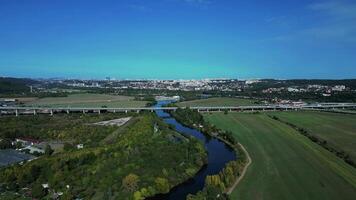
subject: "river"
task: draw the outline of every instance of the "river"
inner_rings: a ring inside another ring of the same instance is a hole
[[[228,162],[236,159],[236,156],[234,150],[223,142],[217,139],[207,136],[199,131],[198,130],[186,127],[179,123],[167,113],[161,110],[157,110],[156,114],[161,118],[168,124],[174,125],[176,130],[177,131],[182,134],[194,136],[194,137],[203,142],[208,153],[208,162],[195,176],[181,184],[171,189],[169,193],[165,194],[160,194],[146,199],[153,200],[185,200],[188,194],[195,194],[199,191],[203,189],[205,181],[206,176],[210,175],[217,174],[223,169]],[[160,107],[172,102],[168,101],[160,101],[154,106]]]

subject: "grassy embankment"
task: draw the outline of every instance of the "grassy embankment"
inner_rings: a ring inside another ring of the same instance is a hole
[[[112,107],[144,107],[149,101],[142,101],[134,100],[134,97],[124,96],[111,95],[101,94],[94,94],[84,93],[82,94],[73,94],[66,97],[50,97],[35,99],[33,101],[25,102],[25,106],[32,106],[55,107],[100,107],[105,106],[109,108]]]
[[[185,101],[177,103],[177,105],[181,107],[198,106],[239,106],[254,105],[259,104],[259,101],[258,100],[248,99],[237,98],[221,97],[213,97],[215,98],[199,99],[200,100]]]
[[[90,140],[94,145],[84,145],[84,149],[79,150],[74,148],[48,156],[44,156],[23,165],[16,165],[0,170],[0,191],[8,190],[21,194],[27,193],[25,196],[43,199],[52,195],[54,191],[62,191],[64,199],[73,199],[77,198],[90,199],[133,199],[133,195],[139,199],[159,193],[164,193],[174,186],[186,180],[197,172],[205,162],[207,156],[202,144],[195,139],[185,137],[172,130],[156,116],[152,114],[145,114],[134,117],[134,121],[119,128],[99,126],[97,130],[94,125],[87,125],[98,120],[98,115],[77,115],[77,122],[69,123],[75,119],[67,115],[59,115],[45,120],[45,116],[34,118],[34,126],[22,126],[19,130],[29,130],[29,135],[41,137],[30,131],[37,130],[44,134],[43,138],[56,138],[61,135],[67,139]],[[82,139],[77,133],[86,128],[94,130]],[[25,123],[30,116],[14,118],[17,124]],[[49,193],[44,192],[41,185],[48,182],[50,189]],[[10,123],[1,123],[1,126],[12,126],[15,122]],[[26,186],[30,190],[21,190]],[[93,116],[96,120],[90,119]],[[1,198],[6,197],[0,194]]]
[[[232,199],[351,199],[355,199],[356,195],[356,170],[342,160],[320,146],[299,133],[287,125],[272,119],[264,114],[231,113],[226,115],[222,113],[217,113],[213,114],[205,114],[205,119],[214,124],[219,128],[226,130],[231,131],[237,139],[248,151],[252,159],[252,163],[248,169],[245,176],[231,195]]]

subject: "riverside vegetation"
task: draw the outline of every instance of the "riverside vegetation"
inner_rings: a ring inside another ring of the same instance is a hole
[[[227,163],[223,170],[218,174],[213,175],[209,175],[206,177],[205,184],[204,188],[195,195],[191,194],[186,198],[189,200],[215,200],[216,198],[223,199],[229,199],[229,196],[225,193],[230,186],[231,188],[235,181],[241,174],[247,162],[247,158],[244,152],[238,144],[238,142],[233,136],[231,132],[221,130],[210,124],[209,122],[205,121],[202,115],[196,111],[187,108],[183,109],[179,108],[175,112],[171,112],[172,116],[178,121],[186,126],[194,128],[206,134],[211,137],[215,137],[223,141],[233,148],[238,155],[238,159]]]
[[[110,126],[95,126],[88,123],[125,116],[123,114],[93,115],[82,115],[78,116],[66,115],[60,115],[52,117],[39,116],[35,117],[31,116],[14,118],[0,118],[1,137],[29,136],[41,139],[60,139],[85,143],[84,149],[69,148],[61,152],[42,156],[35,160],[27,162],[22,165],[18,164],[0,169],[0,192],[7,195],[0,195],[1,199],[51,198],[59,194],[62,199],[73,199],[77,198],[88,199],[133,199],[138,200],[160,193],[166,193],[173,187],[193,176],[206,162],[207,155],[202,144],[194,138],[184,136],[174,131],[154,114],[145,113],[140,115],[133,115],[131,120],[127,124],[120,127]],[[41,184],[48,184],[48,188],[44,189]]]

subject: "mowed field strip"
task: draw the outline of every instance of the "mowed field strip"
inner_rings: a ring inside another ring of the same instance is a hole
[[[145,107],[148,101],[140,101],[134,100],[134,97],[122,96],[115,95],[97,94],[92,94],[84,93],[82,94],[77,94],[69,95],[66,97],[52,97],[36,99],[25,104],[27,106],[31,106],[54,107],[100,107],[105,106],[109,108],[112,107]]]
[[[356,199],[356,169],[346,163],[320,146],[314,143],[293,129],[286,125],[270,118],[265,114],[231,113],[226,115],[222,113],[204,114],[205,119],[216,125],[219,128],[232,131],[234,135],[249,153],[253,162],[249,167],[245,176],[243,179],[232,193],[232,199],[274,199],[351,199]]]
[[[341,150],[345,152],[350,155],[351,159],[356,163],[356,115],[324,112],[278,112],[276,113],[272,113],[270,114],[276,116],[282,120],[293,124],[301,128],[306,129],[309,133],[327,141],[327,144],[336,149]]]
[[[238,106],[255,105],[259,103],[257,100],[249,99],[236,98],[222,97],[213,97],[215,98],[199,99],[200,100],[185,101],[177,103],[177,105],[181,107],[196,106]]]

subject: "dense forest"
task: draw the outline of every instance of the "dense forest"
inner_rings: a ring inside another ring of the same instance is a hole
[[[40,82],[30,79],[24,79],[14,78],[0,77],[0,94],[12,94],[16,93],[20,94],[24,93],[28,93],[30,92],[30,88],[29,85],[33,84],[37,84]]]
[[[174,186],[184,181],[195,174],[206,162],[207,156],[203,145],[194,138],[186,137],[174,131],[153,114],[146,114],[132,117],[127,126],[117,127],[101,127],[97,128],[87,123],[114,117],[116,116],[99,117],[98,115],[93,118],[84,115],[76,121],[68,116],[49,119],[36,118],[33,126],[28,127],[32,119],[24,118],[7,119],[0,122],[2,129],[7,131],[7,135],[1,135],[7,137],[11,135],[11,127],[15,124],[26,123],[22,127],[18,127],[17,134],[25,130],[36,130],[40,131],[27,132],[32,136],[44,139],[60,139],[64,138],[76,140],[91,141],[89,146],[82,149],[67,149],[62,152],[42,156],[35,160],[22,165],[18,164],[0,170],[0,191],[9,191],[9,197],[14,198],[28,197],[33,198],[49,198],[60,194],[62,199],[140,199],[160,193],[166,193]],[[44,189],[41,184],[48,184],[48,188]],[[36,124],[36,120],[42,121],[42,125]]]
[[[127,116],[127,115],[120,113],[108,113],[104,115],[92,114],[73,114],[68,115],[66,114],[57,114],[51,117],[44,115],[29,116],[23,115],[17,117],[9,116],[4,116],[0,118],[0,138],[4,138],[12,140],[16,138],[21,137],[36,139],[41,141],[46,140],[54,140],[69,141],[72,143],[83,143],[87,145],[97,145],[98,142],[117,129],[117,127],[111,126],[97,126],[89,125],[95,122],[109,120]],[[130,114],[134,117],[136,115]]]

